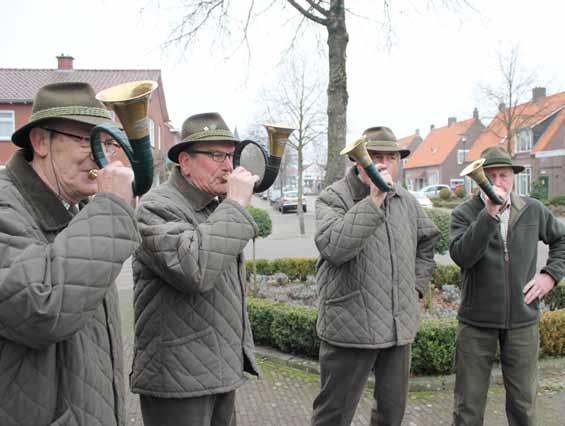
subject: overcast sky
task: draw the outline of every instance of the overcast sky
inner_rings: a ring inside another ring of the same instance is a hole
[[[382,0],[350,0],[345,3],[356,6],[355,12],[374,19],[348,18],[349,43],[348,50],[348,142],[368,127],[387,124],[400,137],[412,134],[417,127],[426,136],[431,123],[438,127],[446,125],[448,117],[454,116],[461,120],[471,118],[474,106],[478,107],[484,123],[488,125],[488,107],[477,88],[479,83],[494,84],[499,78],[496,52],[519,43],[521,61],[528,70],[538,72],[538,85],[546,86],[549,94],[565,90],[563,42],[564,2],[552,0],[468,0],[471,6],[449,11],[440,6],[416,10],[413,4],[428,4],[423,0],[392,0],[391,20],[393,28],[392,43],[389,48],[379,23],[382,19]],[[138,68],[161,69],[169,113],[174,125],[179,128],[186,117],[197,112],[219,111],[231,127],[237,126],[242,131],[255,120],[259,111],[258,91],[274,83],[277,67],[296,23],[292,9],[267,15],[250,29],[251,57],[245,47],[234,51],[234,44],[225,39],[218,41],[213,30],[207,32],[183,54],[182,46],[161,47],[180,12],[171,5],[182,0],[21,0],[4,2],[0,32],[2,43],[1,68],[56,68],[56,55],[63,53],[75,57],[75,68],[117,69]],[[321,79],[326,79],[327,59],[317,51],[316,40],[314,36],[300,38],[299,45],[318,66]],[[325,50],[325,32],[318,32],[321,48]],[[237,37],[239,24],[235,19],[232,33]],[[232,4],[246,4],[247,0],[231,0]],[[266,0],[256,0],[257,5]]]

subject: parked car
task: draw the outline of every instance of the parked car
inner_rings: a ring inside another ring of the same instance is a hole
[[[274,206],[278,210],[282,213],[289,211],[296,210],[298,206],[298,191],[290,191],[284,193],[284,195],[277,200]],[[307,210],[306,201],[303,196],[302,203],[302,208],[305,213]]]
[[[269,193],[269,201],[271,205],[274,205],[280,197],[281,195],[281,190],[279,189],[271,189]]]
[[[411,191],[411,192],[423,208],[433,208],[433,205],[431,201],[426,194],[420,191]]]
[[[426,186],[418,191],[424,193],[427,197],[436,198],[434,197],[439,197],[440,193],[441,190],[445,188],[451,191],[449,186],[444,184],[437,184],[433,185],[430,185]]]

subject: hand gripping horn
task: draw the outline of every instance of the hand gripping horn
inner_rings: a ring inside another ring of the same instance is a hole
[[[139,196],[147,192],[151,187],[153,179],[153,161],[148,124],[148,106],[151,94],[159,85],[154,81],[146,80],[125,83],[108,88],[98,93],[96,98],[114,110],[124,129],[125,134],[115,125],[111,123],[106,123],[96,126],[91,132],[90,136],[92,153],[95,161],[101,169],[109,163],[101,146],[100,133],[106,133],[113,137],[123,149],[131,164],[134,173],[133,194]]]

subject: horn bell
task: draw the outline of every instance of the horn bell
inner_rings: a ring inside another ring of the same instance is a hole
[[[474,161],[467,166],[461,171],[460,176],[463,177],[468,177],[472,179],[484,192],[492,202],[498,205],[504,204],[504,201],[495,193],[491,183],[484,171],[483,165],[485,161],[484,157]]]

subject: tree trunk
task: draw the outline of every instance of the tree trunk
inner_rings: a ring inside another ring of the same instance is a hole
[[[300,147],[298,150],[298,197],[297,212],[299,221],[299,225],[300,235],[305,235],[304,214],[302,204],[304,196],[303,185],[303,151],[302,144],[300,141]]]
[[[346,50],[348,42],[348,34],[346,29],[344,0],[331,0],[327,26],[328,32],[329,66],[329,79],[327,92],[328,96],[328,150],[326,174],[324,185],[328,185],[343,177],[345,173],[345,158],[338,153],[345,147],[346,135],[346,118],[348,100],[346,66]]]

